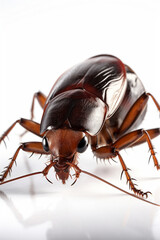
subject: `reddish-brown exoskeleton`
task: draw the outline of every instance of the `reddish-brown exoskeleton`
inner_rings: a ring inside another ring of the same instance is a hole
[[[70,168],[74,169],[76,173],[76,180],[82,171],[83,172],[117,188],[122,191],[138,198],[148,195],[149,192],[144,192],[137,189],[120,154],[120,151],[128,147],[135,146],[144,142],[148,144],[152,158],[157,169],[160,168],[150,139],[160,135],[160,128],[145,130],[141,129],[135,130],[142,121],[146,112],[147,102],[150,96],[160,112],[160,106],[152,95],[146,92],[142,83],[133,70],[115,57],[110,55],[100,55],[88,59],[80,64],[75,66],[61,75],[53,86],[48,97],[39,92],[34,95],[31,111],[31,120],[24,119],[16,120],[6,132],[0,137],[0,143],[5,138],[14,127],[18,123],[27,130],[37,135],[42,138],[42,142],[27,142],[20,145],[12,158],[10,163],[1,176],[0,180],[2,184],[25,177],[38,174],[43,174],[47,179],[47,174],[51,167],[54,167],[56,174],[63,183],[67,180],[70,174]],[[98,158],[103,159],[118,157],[122,167],[122,173],[124,172],[131,189],[135,194],[129,193],[92,174],[81,169],[77,165],[77,154],[84,152],[87,148],[88,144],[90,144],[94,155]],[[50,162],[43,171],[32,173],[6,181],[4,181],[11,169],[17,157],[20,150],[41,154],[47,154],[51,155]],[[43,109],[43,114],[40,125],[33,121],[34,103],[36,98]]]

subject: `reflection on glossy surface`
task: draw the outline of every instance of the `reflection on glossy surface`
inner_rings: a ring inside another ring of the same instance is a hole
[[[129,239],[157,239],[160,235],[159,227],[160,215],[160,208],[148,204],[121,193],[102,183],[85,175],[81,175],[76,184],[71,187],[70,184],[74,181],[71,178],[66,185],[62,185],[60,181],[57,181],[54,175],[54,171],[51,171],[50,177],[54,184],[50,184],[41,176],[35,176],[31,178],[17,181],[1,186],[0,199],[1,218],[0,222],[1,228],[1,236],[5,239],[10,239],[12,235],[16,237],[11,239],[27,239],[35,237],[38,239],[46,239],[48,240],[55,239]],[[82,155],[80,162],[80,166],[104,178],[120,187],[128,189],[123,180],[119,180],[121,170],[120,165],[113,162],[112,165],[100,163],[97,165],[90,154],[87,153]],[[147,166],[142,181],[137,182],[143,189],[152,190],[153,196],[149,197],[151,201],[159,202],[159,192],[160,187],[158,175],[153,171],[151,166]],[[32,172],[34,168],[40,168],[39,161],[37,156],[33,157],[26,162],[24,156],[22,155],[24,162],[19,163],[17,168],[12,169],[19,175],[21,171]],[[131,154],[133,151],[129,150],[127,154],[123,153],[125,159],[130,156],[130,166],[132,165],[131,158],[137,153]],[[138,176],[138,172],[133,174]]]

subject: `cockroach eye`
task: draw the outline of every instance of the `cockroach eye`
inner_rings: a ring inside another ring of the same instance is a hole
[[[82,153],[87,149],[88,145],[88,139],[86,136],[82,138],[77,147],[77,151],[80,153]]]
[[[44,137],[42,141],[42,143],[43,147],[46,152],[49,152],[49,148],[48,141],[46,137]]]

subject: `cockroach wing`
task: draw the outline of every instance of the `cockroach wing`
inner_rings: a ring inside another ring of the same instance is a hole
[[[92,135],[97,134],[103,126],[105,120],[111,117],[118,108],[124,97],[127,83],[126,78],[126,73],[124,64],[116,57],[108,55],[100,55],[88,59],[80,64],[73,67],[60,76],[54,85],[47,99],[41,123],[41,132],[43,132],[50,126],[56,129],[66,126],[81,131],[86,131]]]
[[[107,104],[108,108],[107,117],[109,118],[116,110],[119,106],[123,98],[126,88],[127,83],[126,78],[126,73],[124,64],[117,58],[113,56],[109,55],[100,55],[88,59],[81,63],[76,65],[70,69],[60,76],[54,85],[47,99],[46,104],[52,99],[60,93],[75,89],[84,89],[88,92],[93,94]]]
[[[88,60],[93,61],[95,61],[93,65],[88,70],[85,76],[83,87],[89,92],[96,95],[97,96],[103,101],[107,104],[108,108],[107,114],[107,118],[110,118],[114,113],[117,109],[122,101],[127,87],[126,72],[124,64],[117,58],[113,56],[107,55],[101,55],[99,56],[95,56]]]
[[[75,90],[70,90],[62,93],[58,95],[49,101],[45,107],[44,112],[41,123],[41,133],[43,133],[48,127],[52,127],[54,129],[62,128],[66,126],[74,130],[87,132],[91,135],[95,135],[99,132],[103,125],[106,117],[107,107],[105,103],[95,96],[81,89],[73,89]]]

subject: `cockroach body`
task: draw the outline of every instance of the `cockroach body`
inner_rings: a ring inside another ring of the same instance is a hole
[[[155,98],[151,94],[146,92],[142,83],[134,71],[117,58],[110,55],[99,55],[90,58],[83,62],[71,68],[60,76],[53,86],[47,98],[40,92],[34,94],[31,111],[31,121],[23,118],[14,122],[4,133],[0,139],[0,143],[5,138],[14,127],[18,123],[27,130],[37,135],[42,138],[42,142],[29,142],[21,144],[12,158],[10,163],[1,176],[1,184],[25,177],[38,174],[43,174],[48,180],[47,175],[51,167],[54,167],[57,176],[64,184],[70,174],[70,167],[75,170],[76,181],[81,172],[97,178],[119,189],[119,188],[96,176],[80,169],[77,165],[77,154],[84,152],[90,143],[94,155],[98,158],[103,159],[109,159],[118,156],[120,162],[122,167],[122,173],[124,172],[131,189],[135,194],[129,194],[138,198],[148,195],[149,192],[144,192],[136,188],[123,159],[120,154],[120,150],[146,142],[147,142],[155,165],[158,169],[160,168],[150,139],[160,135],[160,128],[146,130],[142,129],[136,129],[143,119],[146,113],[148,98],[151,97],[160,112],[160,107]],[[4,181],[11,169],[16,159],[20,149],[27,152],[51,155],[50,162],[43,171],[28,174],[8,181]],[[34,104],[36,98],[43,109],[42,119],[40,124],[33,121],[34,115]]]

